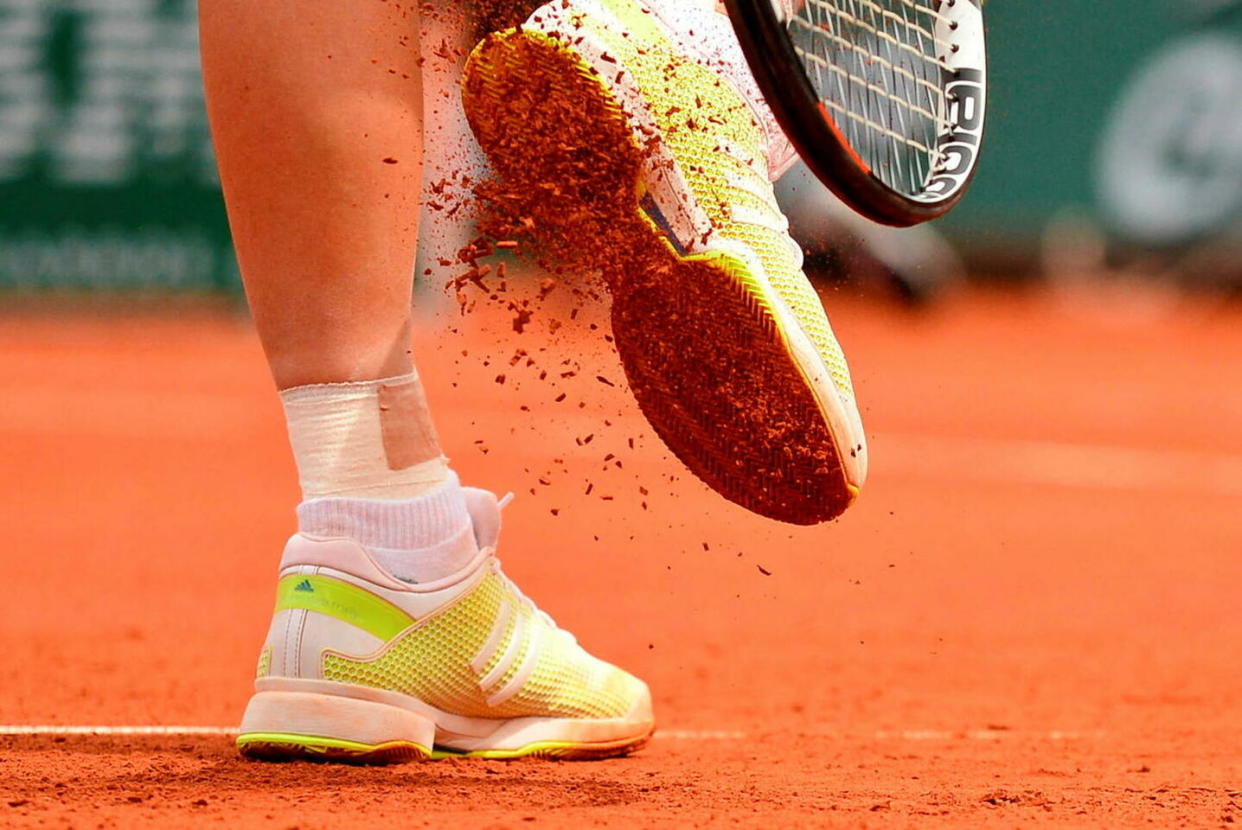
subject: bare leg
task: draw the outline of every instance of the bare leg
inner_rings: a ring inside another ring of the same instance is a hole
[[[409,351],[413,266],[417,242],[422,154],[422,98],[416,6],[406,0],[200,0],[202,58],[210,118],[232,231],[254,320],[282,399],[303,496],[298,512],[300,531],[318,537],[346,537],[367,545],[373,555],[401,579],[429,580],[454,571],[475,554],[476,546],[462,490],[443,457]]]
[[[210,118],[231,226],[250,305],[277,387],[364,380],[400,375],[412,369],[408,350],[413,260],[417,241],[422,152],[422,111],[416,3],[324,0],[200,0],[203,71]]]

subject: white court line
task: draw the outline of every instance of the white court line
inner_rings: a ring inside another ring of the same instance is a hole
[[[0,737],[35,736],[217,736],[231,737],[239,734],[236,727],[177,725],[167,726],[145,725],[0,725]],[[918,729],[876,731],[872,736],[879,740],[938,741],[961,739],[981,741],[994,741],[1009,738],[1034,738],[1057,741],[1101,736],[1102,732],[1085,732],[1070,730],[1052,730],[1035,732],[993,729],[979,729],[960,731]],[[654,738],[691,741],[731,741],[748,739],[747,732],[732,730],[688,730],[671,729],[656,731]],[[815,737],[831,737],[844,738],[852,736],[836,733],[816,733]]]
[[[975,729],[963,731],[955,731],[922,729],[924,730],[905,730],[877,731],[873,736],[879,740],[936,741],[963,739],[978,741],[999,741],[1008,738],[1034,738],[1042,740],[1061,741],[1102,737],[1103,731],[1052,730],[1040,731],[1026,731],[1002,729]]]
[[[75,725],[0,725],[0,736],[21,736],[38,735],[61,736],[91,735],[106,736],[144,736],[148,735],[169,736],[194,736],[198,735],[229,736],[239,734],[236,727],[197,726]]]
[[[678,740],[741,740],[747,737],[745,732],[726,730],[665,730],[657,729],[654,738],[664,738]]]
[[[83,735],[106,736],[236,736],[239,731],[236,727],[202,726],[76,725],[0,725],[0,736],[74,736]],[[657,737],[685,740],[739,740],[745,737],[745,733],[739,731],[719,730],[661,730],[656,733]]]

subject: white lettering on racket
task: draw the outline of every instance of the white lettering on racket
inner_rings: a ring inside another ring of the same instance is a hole
[[[982,11],[976,2],[953,2],[942,0],[936,26],[937,39],[949,45],[949,53],[943,56],[947,67],[944,71],[946,118],[947,125],[937,137],[938,158],[930,171],[922,192],[911,198],[932,203],[943,201],[964,188],[973,172],[982,136],[986,103],[985,55]]]

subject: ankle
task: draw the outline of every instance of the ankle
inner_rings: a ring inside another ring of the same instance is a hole
[[[443,484],[419,496],[400,500],[331,497],[306,500],[298,506],[299,531],[306,536],[318,538],[349,538],[365,547],[380,566],[397,578],[409,582],[429,582],[451,575],[470,562],[478,552],[472,520],[463,491],[455,474],[450,471]]]
[[[409,499],[431,491],[447,482],[450,472],[441,451],[418,375],[414,372],[401,376],[368,381],[306,385],[281,391],[290,439],[305,501],[324,498]]]

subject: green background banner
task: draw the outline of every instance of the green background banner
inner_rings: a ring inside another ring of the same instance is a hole
[[[237,281],[206,125],[199,74],[195,3],[181,0],[0,0],[0,285],[114,288],[215,288],[235,285]]]
[[[1060,0],[1051,3],[1034,0],[992,0],[986,7],[989,43],[989,108],[984,150],[975,182],[963,203],[940,226],[965,243],[975,235],[1032,240],[1055,212],[1070,206],[1090,207],[1093,201],[1092,162],[1097,139],[1121,86],[1140,59],[1169,37],[1182,22],[1176,4],[1167,0]]]
[[[0,0],[0,287],[234,288],[238,281],[212,159],[199,79],[195,9],[192,0]],[[1054,4],[1027,0],[994,0],[988,5],[991,88],[987,145],[974,189],[959,209],[940,226],[961,243],[1036,238],[1047,220],[1062,207],[1092,203],[1092,151],[1112,100],[1137,61],[1181,26],[1176,5],[1164,0],[1063,0]]]

